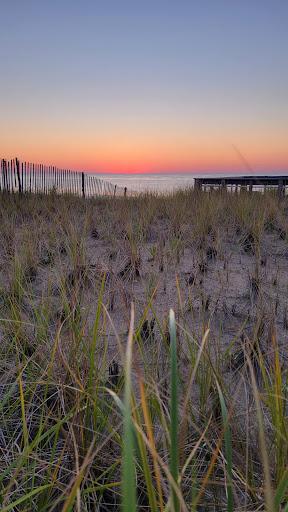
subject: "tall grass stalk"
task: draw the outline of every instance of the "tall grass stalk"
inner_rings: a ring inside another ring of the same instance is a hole
[[[134,454],[135,447],[134,436],[134,432],[131,407],[132,393],[132,381],[131,377],[132,361],[133,331],[134,333],[134,306],[132,302],[131,309],[131,314],[127,345],[126,349],[125,366],[125,377],[124,400],[124,422],[123,445],[122,487],[122,508],[123,512],[136,512],[137,505],[136,496],[136,480]]]
[[[260,398],[257,384],[254,371],[253,366],[249,357],[247,355],[247,361],[251,378],[253,394],[254,396],[256,408],[257,420],[259,432],[259,436],[260,452],[262,459],[264,478],[264,491],[266,507],[268,512],[275,512],[274,506],[274,502],[272,486],[268,453],[267,451],[267,447],[264,428],[263,417]]]
[[[232,484],[233,486],[232,479],[232,441],[231,430],[229,422],[229,418],[227,409],[223,394],[219,384],[216,379],[216,383],[218,391],[223,421],[224,436],[225,448],[225,453],[227,473],[227,512],[233,512],[233,501]]]
[[[170,415],[170,468],[171,474],[176,484],[178,481],[179,471],[179,467],[178,422],[178,376],[177,353],[176,327],[174,311],[171,308],[169,315],[170,348],[170,370],[171,374],[170,376],[171,380]],[[179,498],[172,487],[171,491],[173,502],[174,512],[178,512],[180,508]]]
[[[156,446],[151,418],[146,396],[145,387],[142,379],[140,376],[140,392],[142,409],[147,432],[147,436],[149,441],[152,454],[153,460],[154,475],[156,480],[156,486],[158,494],[158,506],[160,511],[163,512],[164,508],[163,499],[163,495],[161,485],[161,476],[159,466],[156,455]],[[154,493],[152,491],[152,499],[149,492],[149,500],[151,503],[151,509],[158,508],[155,505]]]

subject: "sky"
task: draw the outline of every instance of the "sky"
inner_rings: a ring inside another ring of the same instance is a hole
[[[0,0],[0,157],[34,161],[67,168],[100,172],[241,172],[250,169],[254,172],[288,172],[288,0],[76,0],[51,0],[47,1],[21,0]]]

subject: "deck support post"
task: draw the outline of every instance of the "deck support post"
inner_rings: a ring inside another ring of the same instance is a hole
[[[202,180],[198,178],[195,178],[194,189],[197,190],[202,190]]]
[[[279,197],[283,197],[285,194],[285,188],[283,184],[283,180],[279,180],[278,183],[278,195]]]

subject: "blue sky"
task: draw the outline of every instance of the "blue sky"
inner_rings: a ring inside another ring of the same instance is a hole
[[[231,147],[237,145],[256,169],[288,169],[287,135],[288,131],[288,1],[283,1],[168,1],[55,1],[43,2],[1,1],[0,61],[1,67],[0,100],[1,116],[0,141],[2,154],[19,154],[24,157],[99,170],[155,171],[236,168],[240,164]]]

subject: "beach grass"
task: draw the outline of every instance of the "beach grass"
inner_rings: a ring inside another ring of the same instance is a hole
[[[0,505],[1,511],[167,511],[262,511],[273,512],[288,511],[288,319],[287,315],[288,269],[288,200],[273,193],[229,193],[222,191],[202,192],[189,189],[165,195],[147,193],[137,197],[80,199],[74,196],[1,194],[0,199],[0,454]]]

